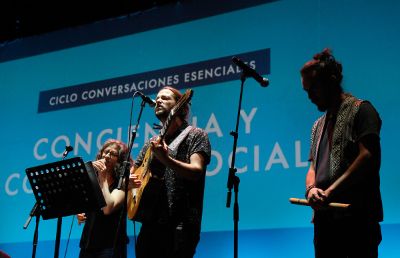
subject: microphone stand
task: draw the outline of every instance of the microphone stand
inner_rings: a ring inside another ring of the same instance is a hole
[[[126,216],[127,211],[126,207],[127,203],[128,191],[129,182],[130,168],[131,153],[134,142],[136,137],[137,131],[143,111],[146,103],[143,98],[140,106],[141,106],[138,117],[135,127],[132,131],[132,133],[129,138],[128,148],[128,152],[126,156],[126,160],[123,163],[122,168],[120,172],[120,177],[118,183],[117,189],[122,189],[122,184],[125,180],[124,188],[125,192],[124,201],[122,206],[122,210],[121,214],[120,219],[114,240],[114,247],[113,258],[120,258],[115,256],[116,252],[115,251],[117,247],[119,234],[123,219],[125,219],[127,215]],[[120,246],[121,250],[122,257],[127,257],[127,245],[125,245],[125,249],[123,250],[122,246]],[[126,223],[125,225],[125,233],[126,231]],[[131,109],[131,117],[132,115],[132,108]],[[132,102],[132,106],[133,108],[133,100]],[[127,236],[126,232],[124,236]],[[136,242],[135,245],[136,248]]]
[[[226,207],[229,208],[231,203],[232,188],[234,188],[234,207],[233,211],[234,229],[234,258],[238,258],[238,231],[239,211],[238,196],[240,179],[236,175],[237,170],[235,167],[236,152],[237,146],[238,134],[239,122],[242,100],[244,83],[246,79],[247,75],[244,71],[242,71],[241,78],[241,85],[239,101],[237,115],[235,131],[230,132],[230,135],[234,137],[233,146],[232,157],[231,161],[231,165],[229,169],[227,184],[228,191],[227,194],[227,198]]]
[[[57,225],[56,238],[55,249],[54,258],[58,258],[59,256],[59,251],[61,235],[62,222],[62,218],[61,216],[57,218]],[[72,147],[70,146],[66,146],[66,149],[63,154],[62,159],[63,161],[71,150],[72,152]]]
[[[36,256],[36,250],[38,242],[38,234],[40,218],[40,203],[36,202],[33,207],[28,218],[25,223],[23,227],[23,229],[27,229],[30,223],[33,216],[37,217],[36,218],[36,222],[33,240],[32,257],[33,258],[37,257]],[[60,242],[61,226],[62,221],[61,218],[58,218],[57,227],[57,235],[56,239],[55,256],[53,257],[58,257],[59,246]],[[66,148],[63,154],[62,160],[66,159],[65,158],[72,149],[72,147],[70,146],[66,146]]]
[[[28,218],[23,227],[23,229],[27,229],[33,216],[37,217],[36,218],[36,223],[34,233],[33,241],[32,254],[32,258],[35,258],[36,256],[36,251],[38,240],[38,233],[40,218],[40,209],[39,204],[40,203],[36,202],[33,207]]]

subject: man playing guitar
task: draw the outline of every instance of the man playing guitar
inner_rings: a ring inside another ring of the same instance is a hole
[[[190,126],[187,121],[189,114],[189,104],[192,94],[192,90],[187,90],[185,94],[181,94],[177,89],[170,87],[164,87],[158,93],[156,99],[155,114],[163,126],[159,135],[149,140],[143,147],[135,162],[134,168],[131,173],[132,181],[137,176],[142,182],[142,186],[135,191],[131,191],[128,195],[128,216],[134,220],[143,223],[137,240],[136,257],[141,258],[174,258],[193,257],[200,238],[206,168],[210,161],[211,151],[210,143],[206,132],[201,129]]]

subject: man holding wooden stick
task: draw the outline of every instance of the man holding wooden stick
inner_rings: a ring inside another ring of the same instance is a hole
[[[380,138],[381,120],[377,112],[370,102],[361,100],[349,94],[344,93],[341,85],[342,79],[342,65],[336,61],[329,49],[325,49],[302,67],[301,72],[303,88],[310,99],[324,115],[315,122],[312,129],[310,159],[311,163],[306,178],[306,191],[305,196],[313,211],[315,258],[374,258],[378,257],[378,247],[382,239],[380,226],[379,222],[383,221],[383,211],[380,190],[380,178],[379,174],[381,157]],[[348,208],[343,209],[329,207],[331,203],[338,203],[351,204]]]

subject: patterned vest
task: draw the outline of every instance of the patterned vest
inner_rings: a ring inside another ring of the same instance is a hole
[[[353,129],[355,116],[358,111],[360,106],[363,101],[356,98],[346,93],[346,97],[340,106],[334,127],[332,139],[332,148],[330,154],[329,173],[329,177],[332,183],[345,172],[345,171],[352,162],[358,152],[358,148],[356,148],[355,141],[357,138]],[[313,125],[311,136],[311,157],[315,163],[318,156],[318,151],[326,119],[326,114],[324,114]]]

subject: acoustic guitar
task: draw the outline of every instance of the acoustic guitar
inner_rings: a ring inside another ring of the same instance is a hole
[[[135,173],[141,181],[141,187],[131,189],[128,193],[128,198],[127,211],[129,219],[141,222],[151,217],[155,214],[151,214],[154,209],[155,201],[158,197],[158,193],[160,188],[163,183],[161,178],[154,176],[150,170],[150,164],[153,158],[152,146],[150,146],[146,152],[142,163],[135,171]],[[165,135],[174,119],[191,100],[193,93],[192,89],[188,89],[179,100],[175,106],[173,107],[160,131],[157,141],[160,143],[164,140]]]

